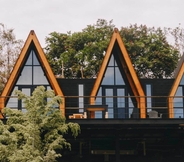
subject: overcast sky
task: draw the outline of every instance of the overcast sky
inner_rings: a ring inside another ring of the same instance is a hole
[[[128,26],[131,24],[144,24],[151,27],[153,26],[158,27],[171,27],[173,28],[179,26],[184,27],[184,0],[0,0],[0,23],[5,24],[7,28],[14,28],[14,32],[17,39],[22,39],[25,41],[30,31],[30,30],[34,30],[43,48],[45,44],[45,37],[50,33],[54,31],[62,33],[66,33],[67,31],[76,32],[80,31],[88,25],[94,25],[98,19],[105,19],[108,21],[113,20],[113,24],[120,29],[121,26]]]

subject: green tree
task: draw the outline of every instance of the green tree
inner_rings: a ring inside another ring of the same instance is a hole
[[[67,34],[51,33],[49,37],[46,37],[46,43],[47,45],[45,49],[47,56],[52,68],[54,69],[54,73],[57,75],[62,73],[62,62],[65,70],[65,77],[70,78],[74,77],[77,78],[91,78],[96,76],[98,72],[102,62],[105,52],[107,48],[115,26],[113,25],[112,21],[108,22],[100,18],[95,25],[89,25],[80,32],[73,33],[69,32]],[[176,67],[180,55],[179,50],[176,45],[177,44],[176,39],[174,45],[171,45],[167,38],[168,34],[169,33],[176,38],[179,36],[179,32],[175,32],[175,36],[172,32],[175,29],[164,28],[163,30],[160,28],[148,27],[144,25],[137,26],[139,25],[134,24],[127,27],[122,27],[120,30],[120,34],[125,44],[125,46],[131,58],[133,64],[140,78],[164,78],[171,77],[173,72]]]
[[[169,29],[165,28],[163,31],[161,28],[148,27],[145,25],[141,25],[139,26],[136,24],[133,25],[128,26],[130,27],[122,27],[120,31],[120,34],[125,44],[127,50],[129,54],[132,61],[133,65],[136,70],[139,77],[144,78],[167,78],[172,76],[172,73],[176,67],[177,64],[179,59],[179,53],[178,48],[175,47],[169,43],[167,39],[167,35],[164,31]]]
[[[45,87],[41,86],[36,88],[31,96],[27,96],[20,91],[16,91],[15,94],[17,94],[19,99],[23,100],[23,103],[26,109],[26,113],[18,110],[13,110],[9,108],[5,108],[5,113],[8,118],[6,124],[0,121],[0,153],[1,161],[4,162],[10,161],[13,162],[30,162],[53,162],[62,155],[57,151],[66,148],[70,149],[71,147],[70,143],[65,140],[64,136],[70,130],[73,136],[75,137],[78,135],[80,128],[78,124],[74,123],[65,123],[65,118],[63,118],[59,109],[57,108],[61,102],[61,97],[55,95],[53,91],[45,91]]]
[[[65,72],[65,78],[91,78],[97,75],[98,71],[100,67],[106,50],[114,28],[115,27],[112,23],[112,21],[107,22],[106,20],[100,19],[93,25],[89,25],[80,32],[76,32],[72,34],[69,32],[66,34],[61,34],[56,32],[50,33],[49,37],[46,37],[46,43],[47,45],[45,49],[49,62],[53,70],[56,75],[61,74],[62,64],[63,61]]]
[[[181,57],[184,53],[184,28],[181,27],[181,24],[179,24],[179,26],[173,29],[171,28],[164,28],[165,30],[166,35],[169,36],[170,39],[172,40],[174,47],[178,49],[179,52],[180,50]]]
[[[4,86],[8,79],[12,70],[16,60],[17,60],[18,56],[19,55],[23,45],[23,41],[21,40],[16,39],[14,32],[14,30],[10,28],[11,29],[7,29],[4,24],[0,23],[0,69],[1,67],[0,74],[0,93],[4,87]]]

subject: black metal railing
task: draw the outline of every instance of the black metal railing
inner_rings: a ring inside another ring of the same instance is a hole
[[[184,103],[183,100],[184,96],[179,96],[169,97],[173,99],[173,103],[169,103],[169,100],[170,101],[168,96],[142,96],[144,97],[138,96],[102,96],[98,97],[98,96],[93,97],[89,96],[66,96],[63,98],[65,101],[65,115],[68,119],[74,115],[72,114],[82,114],[77,117],[86,117],[87,114],[87,118],[93,117],[94,118],[104,118],[104,110],[99,109],[99,110],[92,112],[87,113],[85,108],[92,104],[101,106],[106,105],[107,105],[107,107],[105,111],[105,118],[112,119],[116,118],[119,119],[123,119],[140,118],[142,111],[140,111],[137,100],[144,98],[145,103],[143,103],[144,107],[145,108],[144,113],[146,114],[146,118],[150,118],[150,113],[148,113],[153,111],[153,115],[155,112],[155,118],[162,118],[162,119],[171,117],[172,115],[172,118],[183,118],[184,116],[184,106],[183,108]],[[16,96],[10,97],[11,96],[2,97],[1,95],[1,98],[6,98],[6,102],[5,106],[8,107],[15,109],[20,109],[22,108],[18,108],[18,100]],[[173,110],[172,110],[173,115],[169,114],[171,111],[169,111],[169,105],[172,105]],[[93,98],[95,102],[91,104],[91,98]],[[139,103],[140,106],[142,103],[140,102]]]

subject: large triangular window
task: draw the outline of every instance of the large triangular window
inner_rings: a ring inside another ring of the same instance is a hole
[[[137,111],[137,116],[142,118],[146,118],[145,103],[145,95],[135,71],[125,47],[121,37],[117,29],[115,29],[106,52],[105,56],[103,61],[98,75],[91,93],[90,103],[98,105],[102,104],[108,105],[108,118],[130,118],[132,113],[133,109]],[[95,117],[101,118],[102,116],[100,112],[95,112]],[[93,113],[90,117],[94,117]]]
[[[16,62],[9,78],[2,92],[0,100],[1,100],[0,105],[1,110],[5,107],[9,107],[13,109],[19,109],[24,111],[24,106],[22,102],[17,100],[17,98],[13,97],[14,95],[14,90],[20,90],[25,94],[29,96],[30,95],[31,95],[34,90],[37,86],[43,86],[47,89],[45,90],[53,89],[56,95],[58,95],[62,97],[62,102],[60,105],[60,109],[62,112],[63,117],[65,114],[65,99],[63,94],[56,79],[48,62],[41,46],[33,30],[32,30],[29,35],[21,52]]]
[[[41,65],[38,60],[38,59],[35,54],[35,51],[33,50],[31,50],[28,58],[24,66],[16,84],[19,85],[49,85],[49,83],[46,77],[46,75],[45,75]]]
[[[129,91],[131,91],[129,87],[130,86],[127,86],[124,79],[125,75],[122,69],[120,70],[119,66],[117,66],[121,64],[118,62],[118,58],[116,61],[114,54],[111,54],[111,56],[105,71],[100,87],[98,91],[95,103],[97,105],[108,105],[108,118],[130,118],[134,107],[134,105],[131,98],[130,99],[130,95]],[[95,111],[95,116],[96,118],[100,118],[102,117],[102,113],[97,111],[96,113]]]
[[[45,86],[46,90],[52,89],[51,88],[49,82],[45,74],[39,61],[37,57],[34,49],[33,49],[28,52],[28,53],[26,62],[24,63],[21,71],[18,77],[13,90],[10,96],[13,96],[14,94],[14,90],[20,90],[25,94],[29,96],[30,96],[36,87],[41,85],[44,86]],[[13,109],[18,109],[24,111],[24,103],[23,105],[22,101],[18,101],[16,97],[11,97],[7,102],[6,107],[9,107]]]

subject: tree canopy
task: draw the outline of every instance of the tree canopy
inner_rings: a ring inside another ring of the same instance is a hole
[[[50,64],[56,76],[61,74],[62,69],[64,69],[65,78],[92,78],[96,76],[98,72],[102,62],[105,53],[107,48],[115,26],[112,21],[107,22],[107,21],[103,19],[98,19],[95,25],[89,25],[80,32],[76,32],[72,34],[71,32],[63,33],[54,32],[50,33],[48,37],[46,37],[46,46],[45,51],[48,58]],[[127,27],[121,27],[120,34],[127,50],[131,58],[133,65],[135,68],[139,77],[146,78],[164,78],[171,77],[174,70],[175,69],[180,55],[178,46],[176,46],[178,38],[184,38],[184,36],[179,35],[181,30],[178,27],[178,30],[169,28],[163,28],[165,29],[150,27],[145,26],[147,25],[139,25],[135,24]],[[173,46],[168,40],[168,34],[169,35],[175,38]]]
[[[16,60],[17,60],[18,56],[19,55],[23,45],[23,41],[21,40],[16,39],[16,37],[14,33],[14,30],[10,28],[11,29],[6,28],[4,24],[0,23],[0,69],[1,67],[0,74],[0,92],[1,92],[10,75],[11,72]]]
[[[23,102],[26,109],[26,112],[15,110],[9,108],[5,108],[5,113],[7,118],[6,125],[0,120],[0,153],[1,161],[4,162],[10,161],[13,162],[40,162],[44,161],[45,162],[56,161],[57,158],[61,156],[61,153],[57,151],[65,148],[70,149],[71,147],[70,143],[65,140],[64,135],[68,133],[69,129],[72,134],[75,138],[78,135],[80,128],[78,124],[74,123],[65,123],[65,118],[61,116],[61,111],[57,108],[61,102],[61,97],[55,95],[53,91],[45,91],[45,87],[41,86],[36,88],[31,96],[27,96],[20,91],[17,90],[15,93]]]
[[[135,24],[133,25],[128,26],[130,27],[122,27],[120,31],[121,36],[125,44],[127,50],[132,61],[134,67],[141,78],[164,78],[171,77],[172,73],[175,69],[179,59],[179,52],[177,48],[170,44],[169,43],[167,39],[167,36],[165,32],[166,28],[162,30],[161,28],[148,27],[145,25],[141,25],[139,26]]]
[[[66,34],[54,32],[49,35],[46,39],[46,43],[47,45],[45,49],[49,62],[53,70],[56,75],[61,74],[62,66],[63,61],[65,72],[65,77],[70,78],[90,78],[96,76],[97,73],[100,67],[106,50],[114,28],[112,21],[109,22],[99,19],[95,25],[89,25],[80,32],[76,32],[72,34],[69,32]]]

